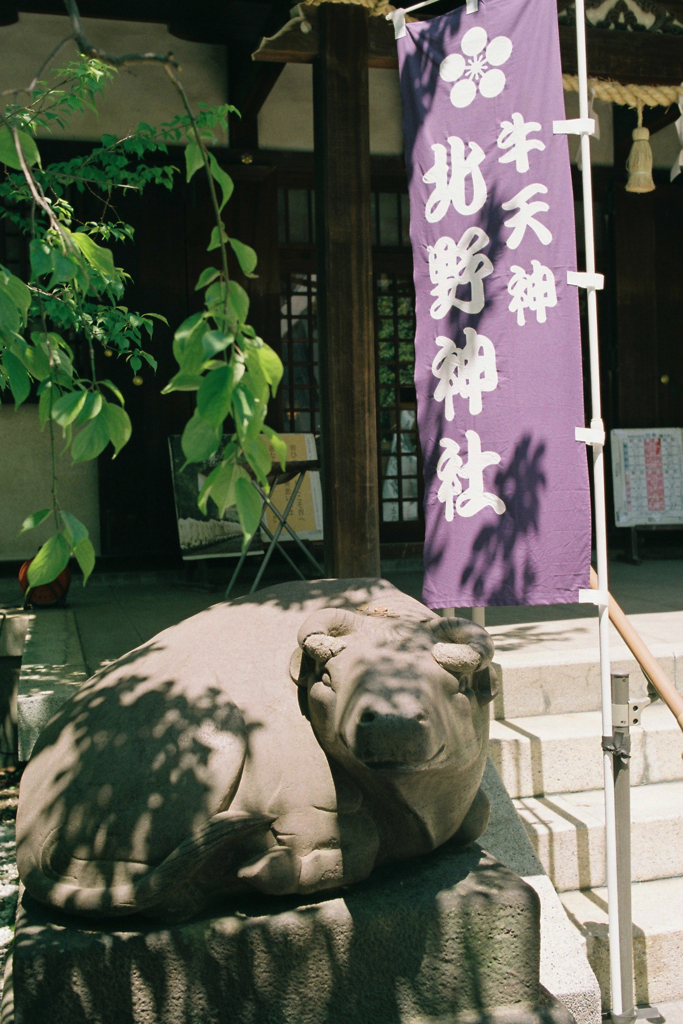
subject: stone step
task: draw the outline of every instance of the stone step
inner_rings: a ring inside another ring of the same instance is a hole
[[[603,756],[601,746],[601,715],[597,710],[571,714],[538,716],[491,722],[489,753],[511,797],[516,798],[601,789],[603,783]],[[632,728],[631,784],[635,786],[683,779],[683,736],[672,714],[666,706],[659,702],[644,711],[641,726]]]
[[[521,623],[491,627],[490,631],[496,647],[495,661],[501,668],[501,690],[493,702],[493,716],[500,720],[551,714],[555,715],[600,710],[601,697],[597,617]],[[664,612],[631,616],[631,620],[672,682],[683,694],[683,612]],[[632,697],[642,697],[646,692],[646,681],[636,661],[614,628],[610,626],[610,648],[612,671],[630,673]]]
[[[636,1003],[640,1005],[655,1004],[661,1001],[679,999],[683,996],[683,878],[667,878],[635,883],[632,887],[634,963]],[[585,943],[588,958],[600,984],[604,1008],[609,1006],[609,970],[607,892],[604,887],[563,893],[561,898],[569,917],[578,929]]]
[[[604,794],[602,788],[580,793],[560,793],[542,797],[528,797],[515,800],[514,805],[524,824],[531,842],[555,888],[560,891],[590,888],[605,885],[604,804]],[[632,787],[631,795],[632,879],[637,882],[683,875],[683,780]]]
[[[67,608],[52,608],[30,615],[18,686],[17,714],[18,736],[18,761],[28,761],[38,737],[47,723],[62,705],[88,677],[75,618],[73,611]]]

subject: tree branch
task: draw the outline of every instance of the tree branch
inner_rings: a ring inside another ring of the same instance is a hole
[[[136,53],[120,55],[114,55],[97,47],[90,43],[85,34],[76,0],[63,0],[73,29],[73,36],[80,52],[90,59],[95,59],[114,67],[121,67],[136,63],[160,63],[164,65],[179,68],[179,63],[173,58],[172,51],[166,54],[144,53]]]

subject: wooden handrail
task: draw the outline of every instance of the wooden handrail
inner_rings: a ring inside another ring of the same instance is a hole
[[[610,593],[609,598],[609,618],[640,665],[643,672],[675,717],[679,726],[683,731],[683,697],[677,690],[650,651],[621,608]],[[590,575],[591,589],[598,589],[598,576],[591,566]]]

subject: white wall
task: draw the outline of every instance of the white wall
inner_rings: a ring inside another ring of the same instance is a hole
[[[15,410],[10,400],[0,405],[0,560],[25,559],[35,555],[40,545],[53,532],[54,524],[52,517],[42,527],[17,537],[23,520],[32,513],[51,506],[51,481],[48,427],[41,434],[36,404],[24,405]],[[65,455],[57,459],[58,498],[62,507],[71,512],[87,526],[97,554],[100,549],[97,461],[71,465],[71,456]],[[55,426],[58,453],[63,446],[61,429]]]
[[[258,116],[259,146],[264,149],[313,152],[313,105],[312,66],[308,64],[288,64],[283,71]],[[369,68],[370,131],[370,151],[376,155],[399,155],[403,153],[403,142],[398,72],[393,70]]]
[[[198,101],[214,104],[226,103],[227,77],[224,47],[184,41],[171,36],[163,25],[83,18],[83,23],[87,38],[94,44],[117,54],[136,52],[172,52],[183,67],[179,74],[194,110]],[[183,113],[180,98],[161,66],[139,65],[120,70],[100,105],[99,118],[89,112],[71,117],[69,130],[65,133],[58,131],[58,137],[75,140],[99,140],[102,134],[124,135],[142,121],[152,125],[171,120],[175,114]],[[50,51],[68,34],[70,26],[67,17],[21,13],[16,24],[0,28],[0,90],[27,86]],[[51,62],[54,67],[77,58],[74,42],[68,42]],[[219,144],[226,144],[227,138],[218,139]]]

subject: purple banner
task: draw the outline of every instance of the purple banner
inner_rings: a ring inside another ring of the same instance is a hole
[[[567,136],[553,134],[553,121],[565,119],[556,5],[545,0],[480,0],[477,13],[465,14],[465,7],[430,21],[408,24],[398,46],[410,200],[417,319],[415,376],[420,436],[424,459],[426,538],[423,600],[430,608],[577,602],[579,588],[588,587],[591,529],[586,447],[575,439],[575,428],[584,424],[578,290],[567,282],[567,271],[576,270],[574,216]]]

